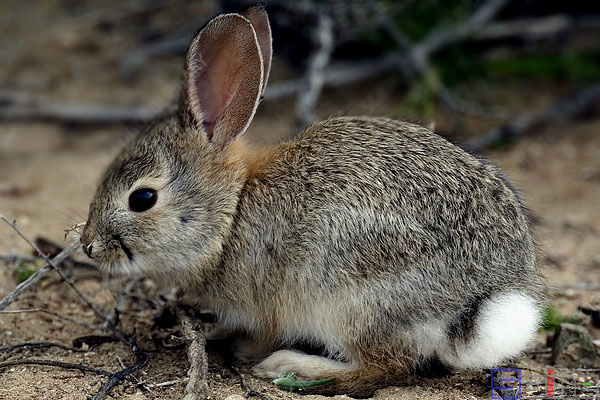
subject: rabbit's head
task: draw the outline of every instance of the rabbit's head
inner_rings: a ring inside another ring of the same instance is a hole
[[[84,251],[92,258],[97,259],[105,271],[119,275],[141,274],[169,281],[188,281],[202,278],[210,265],[216,265],[233,217],[246,170],[233,141],[246,130],[255,112],[266,83],[271,60],[271,34],[266,14],[261,8],[251,8],[244,15],[228,14],[215,17],[197,34],[190,46],[186,59],[184,83],[177,118],[164,120],[136,137],[116,158],[106,171],[91,204],[88,219],[81,238]],[[197,268],[191,273],[181,274],[182,269]]]

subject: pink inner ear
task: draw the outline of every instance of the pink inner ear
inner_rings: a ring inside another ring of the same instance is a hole
[[[225,52],[217,49],[214,53],[198,54],[199,63],[205,64],[203,69],[198,69],[194,76],[193,96],[197,101],[196,106],[199,106],[202,112],[202,124],[210,141],[212,139],[216,122],[226,109],[230,102],[233,95],[232,87],[235,81],[239,68],[231,69],[236,60]]]
[[[206,132],[210,141],[212,139],[213,131],[215,122],[219,107],[216,101],[206,101],[210,98],[214,98],[215,89],[211,83],[207,71],[205,71],[195,76],[194,82],[194,88],[196,92],[192,95],[198,102],[193,106],[199,106],[203,110],[202,123],[203,127]]]
[[[191,45],[188,55],[186,90],[188,99],[186,106],[197,123],[202,125],[209,140],[224,147],[245,131],[256,109],[260,93],[263,66],[256,37],[250,21],[238,15],[230,14],[216,18],[208,24]]]
[[[226,51],[230,44],[221,42],[221,46],[213,49],[206,49],[202,54],[198,54],[199,63],[204,65],[204,69],[198,69],[194,76],[194,96],[197,101],[197,105],[202,111],[202,124],[210,141],[212,140],[216,123],[226,112],[239,85],[238,74],[241,68],[239,59],[232,53]],[[214,50],[213,53],[206,50]]]

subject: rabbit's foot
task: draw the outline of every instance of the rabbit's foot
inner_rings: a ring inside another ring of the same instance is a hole
[[[396,376],[389,376],[399,370],[393,368],[389,370],[384,367],[370,364],[362,367],[353,364],[337,361],[327,358],[289,350],[281,350],[274,353],[252,369],[252,373],[260,377],[273,379],[275,384],[290,390],[298,390],[305,394],[316,394],[331,395],[344,393],[350,395],[360,397],[370,397],[378,389],[390,382],[398,380]]]
[[[253,374],[260,377],[274,379],[279,377],[283,374],[293,373],[297,376],[309,380],[318,380],[336,376],[347,372],[352,369],[351,365],[324,357],[313,355],[308,355],[301,352],[289,350],[281,350],[272,354],[252,369]]]

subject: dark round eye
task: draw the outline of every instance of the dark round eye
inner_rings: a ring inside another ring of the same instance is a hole
[[[132,211],[137,212],[142,212],[150,209],[156,204],[157,200],[157,193],[155,190],[147,188],[143,188],[135,191],[130,195],[129,200],[129,206]]]

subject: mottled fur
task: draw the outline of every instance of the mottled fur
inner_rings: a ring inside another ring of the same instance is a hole
[[[292,142],[256,152],[238,141],[224,148],[214,142],[187,117],[164,121],[129,144],[107,171],[91,205],[89,219],[82,236],[83,245],[93,244],[92,253],[109,273],[142,274],[184,289],[189,300],[215,311],[223,331],[247,333],[256,343],[247,353],[257,357],[273,354],[253,369],[258,376],[273,377],[288,370],[306,379],[337,378],[330,384],[310,389],[322,393],[346,393],[365,397],[383,385],[408,381],[419,364],[434,357],[457,367],[478,367],[499,361],[493,357],[472,363],[459,355],[483,334],[482,309],[496,311],[509,307],[513,298],[525,299],[524,321],[535,319],[537,304],[542,301],[543,287],[536,268],[534,244],[519,199],[497,166],[481,161],[424,128],[411,124],[383,118],[334,118],[314,125]],[[158,189],[158,203],[145,213],[133,213],[126,208],[130,192],[149,185]],[[299,342],[325,348],[329,358],[282,350]],[[491,300],[508,294],[506,302],[494,308]],[[529,313],[527,299],[531,299],[533,310]],[[515,355],[522,349],[520,340]]]

